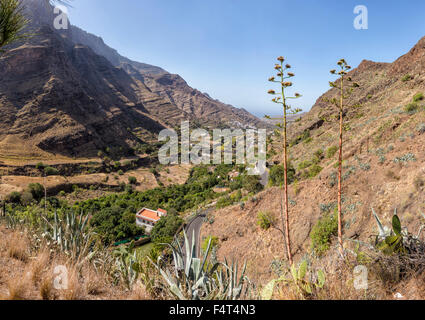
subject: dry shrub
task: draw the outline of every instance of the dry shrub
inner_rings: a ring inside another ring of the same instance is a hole
[[[44,248],[31,263],[29,267],[29,271],[31,275],[32,280],[34,284],[38,283],[41,280],[43,272],[49,267],[50,253],[48,249]]]
[[[89,295],[101,295],[104,290],[104,286],[106,285],[104,282],[104,277],[93,269],[93,268],[89,266],[84,274],[84,286],[85,292]]]
[[[8,283],[8,294],[7,299],[12,300],[23,300],[26,298],[26,294],[28,289],[28,283],[26,278],[24,277],[20,277],[22,278],[14,278],[9,280]]]
[[[421,190],[421,188],[425,185],[425,181],[424,180],[421,176],[417,176],[416,178],[415,176],[414,183],[415,188],[417,191]]]
[[[47,276],[40,281],[39,294],[40,292],[41,299],[46,300],[51,300],[55,299],[55,294],[53,288],[53,279],[51,276]]]
[[[67,285],[68,285],[67,289],[64,289],[60,290],[60,293],[64,300],[82,300],[84,296],[84,289],[80,282],[79,276],[79,272],[76,266],[72,266],[68,268],[68,281]]]
[[[412,276],[410,280],[402,283],[397,286],[394,288],[394,292],[398,292],[402,294],[402,295],[405,299],[414,300],[424,300],[425,298],[425,275],[423,274],[419,274]],[[393,295],[392,295],[388,298],[392,298],[395,296]]]
[[[8,253],[9,257],[14,258],[23,262],[27,262],[29,257],[29,245],[28,241],[26,237],[15,233],[11,238],[8,244]]]
[[[140,280],[134,285],[134,286],[130,296],[129,299],[132,300],[149,300],[149,295],[146,289],[146,287],[142,284]]]
[[[391,178],[389,179],[400,180],[400,176],[399,176],[392,171],[390,170],[389,169],[386,173],[386,177]]]

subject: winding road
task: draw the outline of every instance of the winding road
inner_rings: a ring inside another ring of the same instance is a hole
[[[214,209],[211,208],[207,208],[190,220],[185,227],[185,231],[187,235],[189,242],[190,246],[192,245],[193,233],[195,234],[195,252],[197,257],[201,256],[200,255],[200,230],[205,218],[210,211]],[[183,254],[185,250],[183,246]]]

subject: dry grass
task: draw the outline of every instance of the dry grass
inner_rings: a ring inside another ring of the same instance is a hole
[[[100,295],[104,291],[104,287],[107,285],[104,278],[100,276],[101,275],[92,268],[88,268],[84,281],[84,289],[87,295],[91,295],[96,296]]]
[[[129,298],[131,300],[149,300],[150,298],[145,286],[139,281],[134,285],[134,287],[132,293]]]
[[[69,262],[68,257],[58,252],[52,253],[48,247],[42,246],[37,250],[31,247],[25,231],[20,231],[7,229],[0,225],[0,261],[1,265],[0,272],[0,300],[20,300],[24,299],[65,300],[110,299],[148,299],[149,295],[141,285],[136,285],[132,293],[120,286],[112,284],[107,268],[97,270],[88,262],[77,264]],[[65,265],[68,271],[67,289],[55,289],[55,281],[59,274],[55,272],[55,266]]]
[[[9,280],[7,285],[8,287],[8,294],[7,299],[10,300],[25,300],[28,289],[28,283],[27,278],[23,277],[25,278],[13,278]]]
[[[67,287],[61,290],[62,295],[65,300],[82,300],[84,296],[84,289],[80,281],[79,273],[76,267],[75,266],[71,266],[67,268],[68,270],[68,277],[66,282],[61,284]]]
[[[53,280],[51,276],[47,276],[41,280],[40,283],[39,290],[40,296],[42,300],[52,300],[56,297],[55,296],[53,289]]]
[[[11,238],[9,243],[8,244],[8,253],[9,257],[14,258],[23,262],[27,262],[29,257],[29,249],[28,251],[29,246],[28,241],[25,236],[23,236],[17,233],[15,233]]]
[[[40,251],[40,252],[37,257],[34,258],[31,262],[29,268],[32,280],[34,284],[39,283],[42,278],[42,276],[49,264],[50,255],[50,251],[46,248],[45,248]]]

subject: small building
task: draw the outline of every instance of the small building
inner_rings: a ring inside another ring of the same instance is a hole
[[[154,226],[160,219],[161,217],[166,215],[168,211],[158,208],[156,211],[151,209],[146,208],[142,208],[139,212],[136,213],[136,225],[141,226],[139,227],[144,227],[147,232],[150,232]]]

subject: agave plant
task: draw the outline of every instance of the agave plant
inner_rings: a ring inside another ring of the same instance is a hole
[[[11,213],[5,212],[3,216],[1,216],[1,220],[3,220],[4,221],[7,228],[10,229],[16,229],[16,227],[23,222],[19,220],[19,218],[12,214]]]
[[[204,299],[208,300],[215,299],[229,299],[227,300],[239,299],[244,291],[244,286],[248,281],[247,291],[252,286],[245,275],[246,266],[245,264],[239,277],[238,274],[238,266],[234,263],[229,267],[226,260],[224,264],[219,262],[212,264],[208,262],[208,257],[211,250],[211,238],[202,259],[196,257],[195,246],[195,233],[192,234],[192,241],[190,244],[184,230],[184,251],[178,241],[176,245],[169,245],[172,251],[173,261],[171,266],[160,268],[160,262],[161,258],[159,258],[157,264],[154,264],[159,271],[164,281],[164,287],[173,296],[181,300],[199,300]]]
[[[372,209],[372,213],[377,223],[379,233],[376,238],[375,244],[376,248],[383,252],[385,254],[390,255],[396,253],[401,254],[416,250],[422,230],[425,228],[425,225],[421,225],[418,232],[416,236],[413,235],[408,232],[407,228],[402,228],[400,220],[397,214],[397,209],[394,209],[394,214],[392,218],[392,229],[382,225],[380,220],[373,208]]]
[[[137,280],[139,275],[138,260],[137,253],[134,249],[134,241],[132,241],[129,246],[122,246],[119,248],[114,250],[113,255],[115,258],[115,266],[119,277],[124,283],[129,290],[131,290],[134,284]]]
[[[221,264],[223,266],[219,270],[215,271],[215,276],[216,282],[213,283],[218,286],[217,294],[214,297],[214,299],[223,300],[235,300],[240,298],[243,294],[248,297],[253,296],[253,291],[254,287],[250,280],[245,276],[246,268],[246,264],[243,265],[242,270],[240,276],[238,274],[238,263],[233,261],[230,267],[228,263],[226,258],[225,262]],[[243,291],[245,283],[248,285],[245,287],[245,291]]]
[[[59,248],[73,259],[77,259],[85,257],[90,253],[90,247],[94,241],[94,234],[87,226],[89,215],[80,214],[78,218],[76,212],[70,212],[64,213],[65,217],[60,219],[56,211],[55,210],[54,219],[52,223],[43,216],[44,222],[44,235],[60,247]]]

